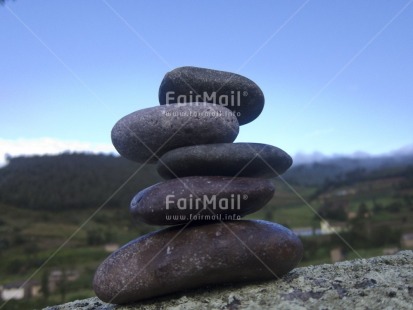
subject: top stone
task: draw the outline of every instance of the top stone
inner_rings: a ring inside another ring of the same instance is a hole
[[[203,68],[193,67],[188,66],[177,68],[167,73],[161,83],[159,91],[159,101],[161,105],[190,102],[207,102],[224,106],[232,111],[238,119],[239,124],[242,125],[251,122],[258,117],[263,109],[264,103],[264,96],[262,91],[257,84],[245,77],[234,73]]]

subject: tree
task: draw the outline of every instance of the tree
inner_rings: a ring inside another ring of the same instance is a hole
[[[87,230],[86,234],[87,244],[93,246],[97,245],[101,245],[105,243],[105,234],[103,230],[95,228],[96,229],[91,229]]]
[[[347,217],[346,211],[345,210],[345,206],[339,203],[327,202],[328,203],[324,203],[319,209],[318,212],[321,217],[325,219],[339,221],[346,221]]]
[[[368,217],[369,214],[369,210],[366,204],[364,203],[362,203],[358,206],[357,215],[360,218],[364,218]]]
[[[62,276],[59,282],[58,286],[61,298],[61,299],[62,304],[65,300],[67,291],[67,274],[66,269],[63,269],[62,274]]]
[[[6,250],[10,247],[10,243],[8,239],[4,238],[0,238],[0,255]]]
[[[44,270],[42,274],[41,281],[41,291],[45,300],[47,301],[49,297],[50,293],[49,288],[49,272],[46,270]]]

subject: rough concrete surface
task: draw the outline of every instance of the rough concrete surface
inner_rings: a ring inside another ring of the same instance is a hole
[[[413,309],[413,251],[403,251],[394,255],[348,261],[332,264],[328,264],[298,268],[285,275],[282,279],[257,283],[241,285],[230,285],[200,289],[149,300],[134,305],[118,306],[105,303],[96,298],[80,300],[57,306],[47,307],[48,310],[97,309],[115,309],[119,310],[128,309],[142,309],[149,310],[172,309],[176,310],[197,309],[226,309],[230,310],[243,309]]]

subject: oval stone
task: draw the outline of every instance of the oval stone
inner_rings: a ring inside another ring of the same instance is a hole
[[[145,235],[130,242],[109,256],[98,268],[95,274],[93,285],[96,294],[102,301],[118,304],[130,303],[153,297],[212,284],[231,283],[249,281],[276,279],[287,273],[295,267],[301,259],[303,252],[302,244],[298,237],[288,229],[278,224],[263,221],[245,220],[204,225],[176,226]]]
[[[263,109],[265,99],[262,91],[257,84],[245,77],[234,73],[203,68],[187,66],[174,69],[166,74],[161,83],[159,91],[159,101],[161,105],[188,102],[206,102],[223,105],[235,113],[238,119],[240,125],[251,122],[259,116]]]
[[[214,176],[205,177],[199,176],[176,179],[156,184],[143,190],[136,195],[131,202],[130,211],[135,220],[154,225],[172,225],[196,221],[235,220],[259,210],[272,198],[275,190],[273,183],[269,179],[253,178],[234,178]]]
[[[140,110],[132,113],[124,117],[117,122],[113,128],[111,134],[112,142],[119,154],[128,159],[138,162],[156,162],[159,156],[170,150],[180,147],[199,144],[204,144],[228,142],[234,141],[238,134],[239,130],[239,125],[237,119],[229,110],[224,107],[205,103],[197,104],[159,106]]]
[[[292,165],[292,158],[285,152],[281,149],[271,145],[255,143],[224,143],[220,144],[198,145],[179,148],[172,150],[164,154],[157,163],[157,171],[165,179],[195,175],[211,175],[272,178],[282,174]]]

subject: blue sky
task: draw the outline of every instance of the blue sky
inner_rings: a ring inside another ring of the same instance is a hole
[[[349,154],[359,151],[380,154],[413,145],[413,0],[378,0],[354,1],[340,0],[242,1],[191,1],[37,0],[17,0],[0,7],[0,163],[5,152],[13,155],[72,150],[111,151],[110,130],[118,119],[136,110],[158,105],[158,88],[165,73],[173,68],[189,65],[235,72],[254,80],[263,90],[266,100],[263,112],[254,122],[241,127],[237,141],[268,143],[282,148],[293,156],[298,153]]]

